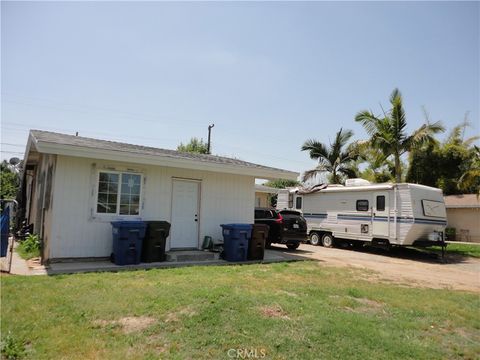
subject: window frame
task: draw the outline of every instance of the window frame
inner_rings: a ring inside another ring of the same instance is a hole
[[[369,205],[370,207],[369,200],[367,199],[360,199],[356,200],[356,211],[360,211],[365,212],[369,211]],[[366,206],[367,205],[365,210],[363,210],[359,209],[359,202],[366,202]]]
[[[295,200],[295,209],[297,210],[301,210],[303,205],[303,197],[301,196],[297,196]]]
[[[142,215],[143,207],[144,176],[143,173],[132,171],[127,171],[108,169],[98,169],[96,173],[95,195],[94,199],[93,210],[94,215],[100,217],[132,217],[130,218],[139,217]],[[140,182],[139,205],[139,210],[138,214],[120,214],[121,189],[122,185],[122,174],[129,175],[135,175],[140,176]],[[117,187],[117,192],[116,213],[106,213],[98,212],[98,206],[100,178],[101,173],[115,174],[119,174],[119,179]]]

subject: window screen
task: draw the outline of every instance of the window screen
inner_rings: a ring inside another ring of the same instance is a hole
[[[376,199],[376,210],[379,211],[384,211],[385,209],[385,196],[381,195],[383,196],[377,196]]]
[[[357,200],[356,203],[356,210],[359,211],[368,211],[369,209],[369,204],[368,200]]]

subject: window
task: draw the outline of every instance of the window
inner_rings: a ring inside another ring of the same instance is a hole
[[[302,207],[302,197],[297,197],[296,200],[296,209],[301,209]]]
[[[385,209],[385,196],[377,196],[376,199],[376,210],[379,211],[384,211]]]
[[[261,205],[261,198],[258,196],[256,196],[255,202],[255,206],[258,207],[262,206]]]
[[[356,210],[359,211],[368,211],[369,209],[369,204],[368,200],[357,200],[356,203]]]
[[[140,205],[141,183],[142,176],[138,174],[127,173],[107,172],[99,172],[97,207],[97,213],[100,214],[125,215],[139,215]]]
[[[293,206],[293,194],[291,193],[289,193],[288,198],[288,208],[292,208]]]

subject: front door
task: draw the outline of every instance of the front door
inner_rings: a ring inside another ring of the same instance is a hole
[[[388,192],[376,192],[373,194],[372,215],[373,220],[372,229],[372,236],[375,237],[388,238],[389,234],[389,201]]]
[[[199,244],[199,187],[200,183],[196,181],[174,179],[172,193],[172,207],[170,248],[198,248]]]

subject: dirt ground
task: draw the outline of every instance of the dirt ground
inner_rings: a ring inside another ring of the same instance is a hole
[[[390,251],[368,248],[359,250],[336,248],[325,248],[321,246],[314,246],[307,244],[303,244],[295,251],[290,251],[280,245],[272,247],[277,251],[281,252],[287,256],[297,259],[306,259],[317,260],[328,266],[352,267],[375,271],[370,275],[366,276],[364,280],[382,280],[397,283],[401,285],[435,288],[442,288],[480,292],[480,259],[448,254],[444,260],[432,253],[425,253],[409,248],[398,248]]]

